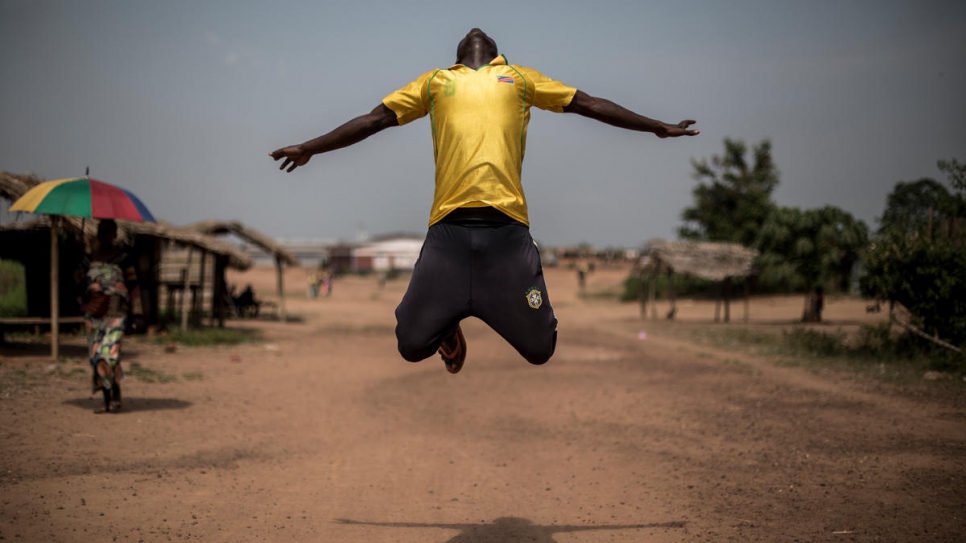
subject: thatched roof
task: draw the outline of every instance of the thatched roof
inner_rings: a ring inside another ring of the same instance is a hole
[[[161,221],[140,223],[123,221],[123,225],[118,221],[119,231],[123,229],[127,235],[140,235],[151,236],[169,240],[219,255],[224,255],[228,257],[228,266],[243,271],[249,269],[254,263],[252,257],[236,246],[212,236],[206,235],[191,228],[177,227]]]
[[[231,244],[210,236],[205,235],[191,229],[181,228],[161,222],[155,223],[140,223],[125,221],[118,221],[118,239],[123,242],[129,242],[133,236],[145,236],[154,237],[193,247],[204,251],[228,257],[228,267],[244,271],[251,267],[254,262],[250,255]],[[0,224],[0,234],[7,232],[46,230],[51,226],[49,216],[40,216],[35,219],[4,224]],[[85,238],[91,244],[96,237],[96,220],[83,220],[73,217],[62,217],[64,227],[76,236],[83,224]]]
[[[35,185],[39,184],[42,180],[34,176],[13,174],[0,171],[0,198],[8,199],[11,203],[19,198]]]
[[[655,267],[714,281],[719,281],[729,277],[745,277],[752,274],[754,262],[759,255],[758,251],[733,243],[720,243],[685,241],[652,241],[646,247],[644,257],[648,259],[648,265]]]
[[[271,238],[257,231],[247,227],[238,221],[221,221],[210,220],[197,222],[187,227],[208,235],[219,235],[231,233],[257,246],[289,266],[299,266],[299,261],[290,251]]]
[[[194,247],[214,254],[225,255],[229,258],[228,266],[240,270],[246,270],[254,264],[253,260],[248,254],[231,244],[191,228],[178,227],[164,222],[142,223],[118,220],[118,238],[121,242],[130,240],[131,236],[140,235],[155,237]],[[35,176],[14,174],[0,171],[0,197],[13,202],[43,180]],[[63,226],[75,235],[81,235],[89,241],[93,241],[96,236],[96,228],[97,220],[83,219],[75,217],[61,217]],[[38,215],[36,219],[21,221],[0,225],[0,231],[26,231],[49,228],[50,222],[48,216]]]

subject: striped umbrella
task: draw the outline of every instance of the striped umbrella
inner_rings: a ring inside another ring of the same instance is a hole
[[[29,190],[10,207],[10,211],[21,211],[38,214],[74,216],[84,218],[109,219],[120,219],[138,222],[155,222],[154,217],[140,199],[126,189],[86,177],[81,177],[56,180],[41,183]]]
[[[156,222],[149,210],[137,197],[128,191],[107,183],[85,177],[46,181],[32,188],[11,205],[10,211],[22,211],[37,214],[51,215],[50,227],[51,239],[50,245],[51,257],[51,355],[54,360],[58,360],[59,350],[59,255],[58,244],[59,216],[70,216],[99,219],[120,219],[137,222]]]

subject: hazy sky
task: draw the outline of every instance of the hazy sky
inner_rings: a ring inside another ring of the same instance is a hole
[[[616,129],[578,116],[533,110],[523,176],[534,237],[548,246],[586,242],[599,246],[636,246],[651,238],[674,238],[682,210],[692,203],[691,159],[721,154],[725,136],[753,144],[770,138],[782,181],[774,196],[780,205],[810,209],[832,203],[874,227],[888,193],[898,181],[941,176],[935,161],[955,157],[966,161],[966,2],[890,1],[556,1],[541,2],[378,1],[0,0],[0,170],[55,179],[82,175],[89,165],[92,177],[124,186],[139,195],[158,218],[181,225],[204,219],[237,219],[271,236],[352,240],[361,232],[425,231],[433,190],[433,156],[428,118],[383,132],[353,147],[317,157],[292,175],[279,172],[267,152],[319,135],[377,105],[384,96],[428,70],[453,63],[457,42],[474,25],[488,32],[510,60],[659,120],[697,119],[700,137],[672,140]]]

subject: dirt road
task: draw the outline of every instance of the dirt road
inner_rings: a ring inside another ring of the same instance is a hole
[[[305,300],[303,275],[287,272],[288,310],[302,322],[230,321],[260,333],[260,340],[238,347],[165,349],[140,340],[127,345],[126,367],[133,363],[174,381],[152,384],[127,376],[124,413],[94,416],[80,339],[62,349],[71,360],[54,367],[30,348],[9,346],[0,351],[6,384],[0,404],[0,541],[220,541],[485,543],[823,541],[954,542],[966,539],[966,404],[934,382],[897,389],[841,373],[784,366],[772,359],[721,351],[683,340],[667,323],[639,320],[638,307],[576,296],[576,278],[567,270],[547,270],[550,296],[560,320],[558,354],[544,367],[529,366],[482,322],[465,321],[470,356],[462,373],[450,376],[437,358],[409,365],[395,353],[393,308],[406,288],[403,280],[379,288],[374,279],[350,278],[337,282],[330,298]],[[801,311],[799,299],[753,302],[751,323],[790,323]],[[830,300],[826,318],[851,325],[868,318],[859,302]],[[272,270],[258,269],[232,279],[268,296],[274,285]],[[682,322],[710,321],[714,309],[706,304],[684,304],[677,315]],[[601,269],[588,278],[590,291],[613,288],[625,271]]]

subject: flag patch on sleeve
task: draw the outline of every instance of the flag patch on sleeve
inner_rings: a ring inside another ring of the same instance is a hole
[[[498,82],[503,83],[514,84],[514,78],[510,76],[498,76]]]

